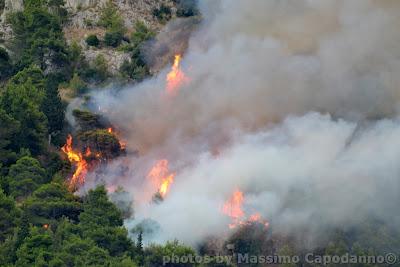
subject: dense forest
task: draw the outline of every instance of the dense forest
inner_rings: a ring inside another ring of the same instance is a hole
[[[24,10],[9,14],[7,20],[10,24],[14,35],[10,46],[0,47],[0,266],[142,266],[237,266],[230,262],[192,263],[163,263],[163,256],[231,254],[228,244],[232,244],[236,253],[291,255],[303,255],[305,252],[300,244],[307,239],[307,232],[303,233],[303,241],[290,236],[273,235],[260,224],[244,225],[225,240],[215,241],[212,237],[196,247],[190,247],[175,239],[162,245],[158,244],[143,245],[143,237],[146,233],[136,228],[134,233],[124,227],[125,212],[112,199],[103,185],[89,191],[86,195],[78,196],[66,182],[71,176],[71,164],[61,150],[71,129],[64,118],[68,103],[59,96],[61,88],[69,88],[71,97],[82,95],[95,86],[102,86],[110,79],[125,83],[137,83],[151,74],[141,54],[141,46],[157,34],[140,22],[135,22],[134,32],[128,32],[111,0],[97,23],[106,31],[104,38],[94,35],[88,35],[85,41],[91,47],[109,47],[130,53],[132,60],[124,62],[117,74],[111,74],[107,69],[105,59],[100,56],[88,63],[82,55],[80,46],[76,43],[67,43],[62,26],[70,18],[62,0],[24,0]],[[373,218],[356,229],[339,229],[326,233],[324,245],[314,248],[313,252],[319,255],[329,254],[342,255],[349,253],[356,255],[373,255],[395,251],[400,248],[399,229],[392,229],[377,219]],[[115,134],[106,130],[109,125],[98,118],[96,114],[75,110],[74,115],[81,127],[77,136],[80,143],[96,142],[98,150],[112,158],[124,153]],[[165,6],[153,10],[154,17],[164,23],[171,19],[171,10]],[[195,15],[199,11],[183,7],[175,14],[182,17]],[[304,262],[283,264],[282,266],[323,266]],[[354,264],[350,266],[379,266],[376,264]],[[250,263],[242,266],[260,266],[263,264]],[[221,242],[222,246],[214,245]]]

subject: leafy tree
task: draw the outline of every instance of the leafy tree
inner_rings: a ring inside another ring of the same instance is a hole
[[[120,14],[119,13],[117,6],[112,2],[114,1],[109,0],[106,4],[104,8],[102,10],[98,25],[112,31],[121,31],[122,33],[126,31],[124,24],[124,22]]]
[[[55,220],[65,217],[77,221],[81,210],[81,205],[77,197],[70,193],[65,186],[55,183],[43,185],[34,192],[31,197],[26,200],[24,204],[24,210],[29,216],[31,222],[37,225],[51,224]]]
[[[53,134],[61,131],[64,125],[65,111],[65,107],[63,103],[59,94],[58,87],[59,83],[64,79],[57,74],[49,74],[46,80],[46,93],[41,108],[48,120],[48,130],[49,134]]]
[[[120,15],[116,6],[112,1],[108,1],[106,5],[103,9],[98,25],[104,27],[108,30],[105,35],[104,42],[107,46],[118,47],[121,43],[125,34],[126,30],[123,19]]]
[[[25,197],[29,195],[41,184],[46,183],[46,171],[41,167],[39,162],[35,159],[27,156],[18,160],[15,164],[11,166],[9,172],[8,177],[10,194],[15,197]]]
[[[90,190],[88,194],[85,198],[84,207],[84,211],[79,215],[80,222],[79,224],[83,231],[83,237],[92,239],[100,247],[109,251],[110,255],[115,256],[120,256],[129,251],[132,251],[132,243],[127,236],[127,230],[122,227],[123,224],[121,211],[112,203],[108,199],[106,190],[103,185],[93,190]]]
[[[131,36],[130,40],[132,45],[134,48],[138,47],[144,42],[154,37],[155,36],[155,32],[149,29],[143,22],[137,21],[135,24],[134,31]]]
[[[13,140],[13,136],[18,133],[20,127],[20,123],[16,120],[7,114],[5,111],[0,108],[0,126],[1,124],[0,131],[0,165],[8,166],[10,163],[15,162],[17,154],[11,149],[11,144]],[[5,171],[1,171],[1,166],[0,168],[0,175],[5,173]]]
[[[152,12],[153,16],[157,18],[159,21],[164,23],[171,19],[172,15],[172,11],[170,7],[165,5],[163,2],[159,8],[154,8]]]
[[[89,35],[86,39],[86,41],[87,45],[97,47],[99,46],[100,42],[97,36],[95,35]]]
[[[24,3],[26,8],[22,11],[11,14],[9,19],[15,36],[12,49],[17,58],[16,67],[20,70],[25,68],[33,63],[39,66],[47,74],[56,72],[61,73],[66,73],[69,66],[68,56],[68,52],[63,34],[60,20],[58,16],[51,14],[45,6],[43,6],[43,1],[29,0]]]
[[[142,265],[144,264],[144,257],[143,240],[143,233],[141,230],[138,235],[136,246],[136,249],[138,256],[137,256],[139,264]]]
[[[9,84],[17,86],[19,85],[23,85],[29,82],[38,90],[42,93],[46,92],[45,91],[46,81],[43,72],[40,68],[35,65],[31,65],[27,67],[20,71],[10,79]],[[43,95],[39,95],[39,97],[36,102],[37,104],[41,103],[42,99],[43,99]]]
[[[46,78],[44,75],[42,70],[36,66],[32,65],[24,69],[11,78],[9,85],[13,85],[17,86],[24,85],[29,85],[29,81],[40,93],[39,97],[35,102],[39,105],[40,109],[46,116],[48,120],[49,133],[53,133],[62,129],[64,122],[64,106],[58,93],[58,84],[62,81],[63,77],[58,74],[49,74]]]
[[[19,210],[17,208],[13,199],[9,197],[8,198],[0,188],[0,242],[4,242],[5,240],[8,236],[12,235],[14,228],[17,224],[17,220],[20,214]]]
[[[46,262],[46,260],[50,259],[52,254],[52,238],[49,231],[44,231],[39,228],[32,228],[30,234],[24,241],[20,248],[16,252],[18,260],[16,262],[16,266],[37,266],[39,262]]]
[[[108,227],[119,227],[123,225],[122,214],[113,203],[109,201],[107,196],[107,192],[104,186],[100,186],[95,189],[89,191],[87,196],[84,199],[84,211],[79,215],[80,224],[83,228],[88,229],[101,226]]]
[[[176,13],[177,17],[187,17],[194,16],[199,14],[199,12],[196,5],[196,1],[194,0],[179,0],[178,2],[177,9]]]
[[[171,256],[169,257],[175,256],[177,257],[193,255],[194,256],[196,255],[195,251],[191,248],[180,244],[177,240],[172,242],[168,242],[164,245],[151,245],[145,249],[144,254],[145,252],[145,262],[144,266],[152,267],[161,266],[180,266],[184,267],[188,266],[195,266],[191,263],[188,263],[184,264],[184,263],[177,265],[173,263],[168,263],[164,265],[163,258],[165,256]]]
[[[149,70],[147,66],[143,56],[141,52],[142,45],[147,41],[154,37],[155,33],[145,26],[145,24],[141,22],[136,22],[135,26],[135,30],[132,34],[131,39],[131,43],[128,49],[131,53],[131,61],[124,61],[120,68],[120,72],[124,75],[131,78],[131,79],[139,81],[145,78],[149,74]]]
[[[114,47],[118,47],[121,43],[123,38],[123,34],[119,31],[111,31],[106,33],[104,37],[104,42],[107,46]]]
[[[47,119],[44,113],[40,109],[44,97],[44,93],[42,90],[38,90],[33,84],[32,80],[28,79],[25,83],[18,85],[12,81],[9,83],[0,99],[0,105],[8,115],[12,117],[20,123],[20,131],[14,136],[12,146],[15,152],[22,148],[28,148],[35,155],[39,154],[44,148],[46,142],[47,132]]]

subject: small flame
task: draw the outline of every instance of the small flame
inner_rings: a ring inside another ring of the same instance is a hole
[[[176,94],[179,89],[188,79],[183,72],[180,67],[180,63],[182,58],[181,55],[177,54],[176,56],[175,54],[175,59],[171,70],[168,74],[166,79],[167,81],[166,89],[168,94],[172,95]]]
[[[114,130],[112,127],[110,127],[106,130],[111,134],[114,134],[117,138],[119,142],[121,149],[124,149],[122,150],[126,149],[127,142],[126,144],[126,142],[121,140],[119,134],[115,131]]]
[[[153,184],[158,190],[159,194],[164,198],[166,196],[170,189],[170,187],[174,181],[175,175],[175,173],[171,173],[169,170],[168,164],[169,164],[168,160],[164,159],[159,161],[154,165],[150,171],[147,176]]]
[[[70,180],[69,186],[70,190],[72,190],[85,183],[85,178],[88,171],[87,169],[88,167],[87,161],[83,158],[82,153],[74,151],[72,147],[73,141],[72,135],[68,135],[66,142],[66,143],[61,149],[67,156],[69,161],[76,166],[76,169],[73,175]],[[90,149],[88,148],[85,154],[86,155],[91,153]]]

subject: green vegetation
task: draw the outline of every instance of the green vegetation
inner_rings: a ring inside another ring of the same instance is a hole
[[[124,38],[124,34],[126,33],[126,29],[122,17],[121,17],[117,8],[113,2],[109,1],[104,8],[101,15],[98,25],[106,28],[106,33],[104,39],[105,45],[113,47],[118,47],[121,43]]]
[[[197,8],[196,1],[194,0],[175,0],[177,7],[176,16],[179,17],[187,17],[199,15],[199,12]]]
[[[109,31],[105,33],[104,40],[105,45],[112,47],[117,47],[121,44],[123,37],[123,33],[119,31]]]
[[[89,35],[86,39],[86,41],[87,45],[95,47],[98,47],[100,43],[100,42],[97,36],[95,35]]]
[[[220,251],[216,250],[215,243],[224,243],[223,240],[205,242],[196,247],[197,251],[177,241],[170,241],[163,245],[143,244],[150,235],[157,235],[157,223],[147,219],[129,231],[123,226],[123,220],[134,215],[128,194],[121,188],[109,195],[104,186],[100,186],[79,197],[69,190],[65,182],[72,167],[59,151],[68,132],[65,121],[66,104],[61,99],[59,92],[60,85],[69,87],[75,95],[84,94],[90,85],[102,83],[111,77],[105,57],[100,54],[90,63],[85,60],[79,44],[74,41],[68,46],[61,27],[69,19],[62,0],[24,0],[25,10],[10,15],[9,19],[15,35],[11,46],[0,49],[0,266],[46,266],[50,267],[61,266],[162,267],[164,256],[213,255],[217,252],[229,254],[224,248],[228,244],[233,245],[233,252],[267,255],[304,255],[303,240],[307,240],[306,232],[298,245],[296,237],[275,235],[263,225],[245,225],[239,228],[226,240]],[[116,6],[110,0],[103,10],[98,24],[106,30],[105,38],[101,41],[93,34],[86,39],[87,45],[96,47],[106,45],[130,53],[131,58],[123,64],[120,70],[122,77],[128,80],[140,81],[150,74],[142,53],[144,45],[156,35],[142,22],[137,22],[130,37],[126,38],[127,31]],[[334,254],[374,255],[397,251],[400,246],[400,231],[372,218],[353,229],[337,229],[325,232],[323,243],[312,251],[317,255]],[[74,141],[83,147],[90,146],[94,155],[98,152],[106,159],[112,159],[125,153],[116,135],[105,130],[109,126],[103,117],[84,110],[74,110],[73,115],[78,126]],[[192,0],[177,0],[177,16],[191,16],[199,14]],[[172,11],[168,6],[162,4],[152,12],[162,23],[172,18]],[[226,263],[213,262],[207,265],[185,264],[170,264],[165,266],[233,266]],[[152,205],[160,204],[163,200],[161,194],[156,193]],[[297,265],[290,264],[282,266],[315,266],[302,262]],[[0,9],[4,8],[4,0],[0,0]],[[353,265],[358,266],[375,266],[371,265]],[[93,158],[87,157],[89,163]]]
[[[151,39],[155,36],[155,33],[148,28],[147,28],[145,24],[141,22],[136,22],[135,26],[135,30],[132,34],[130,40],[130,44],[124,49],[131,53],[131,61],[126,61],[121,65],[120,71],[123,76],[128,77],[133,80],[140,81],[144,79],[149,74],[149,70],[147,66],[143,56],[141,52],[143,44],[147,41]]]
[[[164,23],[171,19],[172,15],[172,11],[170,7],[165,5],[163,2],[158,8],[154,8],[152,12],[154,17],[156,17],[160,22]]]
[[[15,35],[10,47],[0,49],[0,79],[3,85],[0,92],[0,266],[113,266],[118,267],[159,266],[163,255],[194,253],[191,249],[175,242],[162,246],[143,247],[143,234],[139,233],[137,242],[128,237],[128,231],[123,226],[123,219],[133,214],[130,204],[118,200],[126,194],[122,189],[110,196],[122,210],[111,202],[104,187],[99,187],[80,197],[74,195],[64,182],[71,168],[70,164],[58,152],[66,136],[64,117],[66,104],[61,101],[58,88],[69,85],[76,95],[84,93],[90,83],[100,83],[106,81],[110,76],[105,58],[100,54],[90,65],[83,57],[80,45],[75,42],[67,45],[61,26],[69,19],[62,0],[24,0],[25,9],[10,15],[9,19]],[[142,23],[137,23],[130,39],[125,38],[126,30],[122,19],[111,0],[102,12],[99,24],[106,29],[105,45],[117,47],[126,40],[125,49],[132,54],[132,60],[124,65],[124,76],[138,80],[143,78],[149,73],[140,53],[141,45],[155,35]],[[93,147],[93,152],[99,152],[106,158],[118,157],[123,151],[115,135],[104,130],[104,122],[96,115],[89,112],[76,110],[73,114],[80,128],[76,141]],[[94,35],[87,38],[87,45],[100,46],[100,40]],[[4,8],[4,1],[0,1],[0,8]]]

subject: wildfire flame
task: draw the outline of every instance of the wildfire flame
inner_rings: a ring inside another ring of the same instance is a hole
[[[175,54],[175,59],[171,70],[168,74],[166,79],[167,81],[166,89],[168,94],[172,95],[176,94],[179,89],[188,79],[183,72],[180,67],[180,62],[182,58],[181,55],[177,54],[176,56]]]
[[[245,215],[242,209],[244,198],[243,192],[236,190],[227,202],[224,203],[222,210],[223,213],[232,218],[233,222],[229,224],[229,228],[235,228],[236,226],[241,220]]]
[[[76,166],[76,169],[73,175],[70,180],[69,184],[69,188],[72,190],[85,183],[85,178],[88,171],[88,164],[80,152],[74,151],[72,146],[73,144],[73,139],[71,135],[68,135],[66,142],[66,143],[61,149],[67,156],[69,161],[74,165]],[[85,156],[90,156],[91,152],[89,147],[86,151]]]
[[[164,159],[163,160],[157,161],[150,171],[147,176],[148,178],[157,189],[159,194],[164,198],[167,194],[169,191],[171,185],[174,181],[175,175],[177,174],[169,172],[169,164],[168,160]]]
[[[269,223],[263,219],[260,213],[256,213],[252,214],[247,218],[245,213],[242,208],[244,200],[245,200],[243,192],[239,190],[235,190],[231,197],[225,202],[222,208],[222,213],[228,216],[232,219],[232,223],[228,225],[231,230],[239,226],[247,225],[255,223],[259,223],[264,224],[265,228],[269,226]]]

